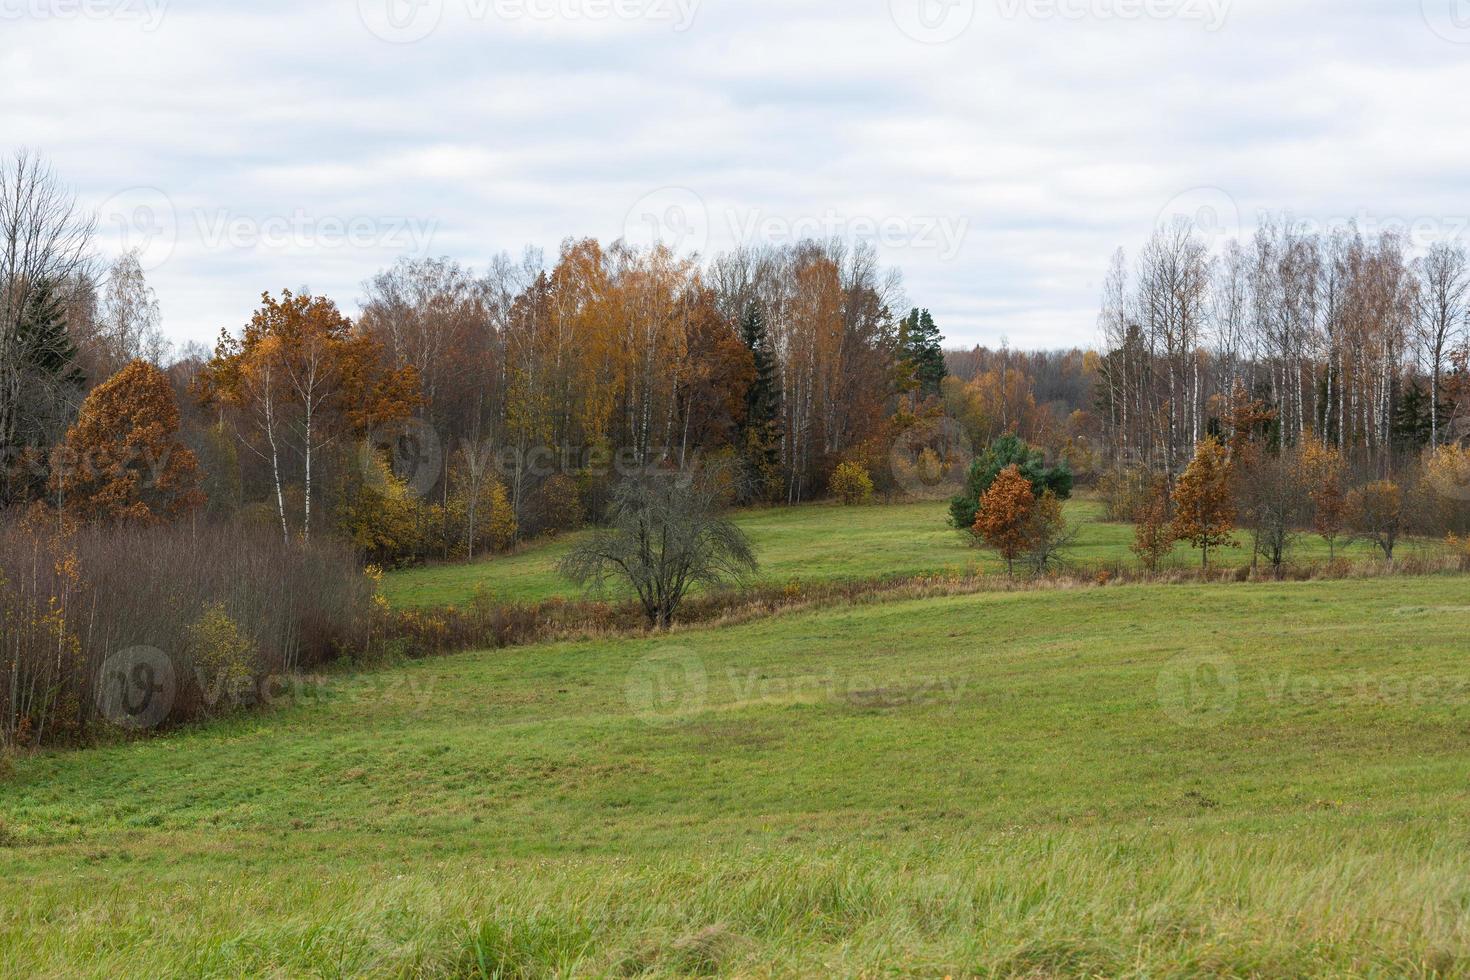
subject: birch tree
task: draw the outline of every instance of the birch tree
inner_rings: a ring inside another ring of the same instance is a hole
[[[419,402],[419,381],[414,368],[391,369],[378,342],[360,331],[325,297],[293,294],[287,289],[278,301],[265,292],[261,306],[238,338],[223,332],[213,360],[202,370],[198,390],[205,401],[233,407],[249,419],[257,439],[245,434],[241,440],[269,464],[282,535],[289,541],[290,533],[285,497],[287,452],[298,462],[302,488],[301,537],[309,541],[312,531],[312,507],[320,454],[341,437],[407,418]]]
[[[1416,334],[1430,382],[1431,449],[1440,446],[1440,420],[1444,369],[1458,337],[1465,327],[1468,314],[1467,295],[1470,291],[1470,277],[1467,273],[1467,257],[1464,247],[1456,243],[1439,242],[1432,245],[1427,254],[1415,263],[1419,284],[1416,299]]]

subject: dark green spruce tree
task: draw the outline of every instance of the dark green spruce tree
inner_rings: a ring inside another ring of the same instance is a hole
[[[759,305],[752,303],[741,324],[741,336],[754,361],[755,377],[746,394],[746,414],[742,436],[742,453],[745,463],[749,497],[756,499],[769,499],[779,492],[781,457],[781,394],[775,354],[771,344],[763,311]]]
[[[42,284],[32,291],[20,322],[18,336],[21,358],[32,375],[44,385],[61,389],[65,395],[73,395],[85,386],[85,376],[76,363],[78,352],[66,328],[66,314],[62,298],[50,284]]]
[[[924,398],[939,395],[941,384],[948,374],[943,349],[943,337],[928,310],[914,309],[900,323],[900,360],[912,379],[919,397]]]
[[[34,460],[42,457],[69,424],[87,381],[76,362],[78,353],[67,330],[65,306],[61,294],[50,283],[40,283],[29,291],[16,326],[14,341],[17,386],[12,391],[17,402],[3,415],[9,420],[11,431],[0,434],[0,505],[35,495],[44,484],[44,474],[35,470]]]
[[[1401,451],[1417,452],[1430,442],[1432,427],[1430,396],[1418,383],[1411,383],[1404,389],[1393,414],[1391,434],[1396,447]]]

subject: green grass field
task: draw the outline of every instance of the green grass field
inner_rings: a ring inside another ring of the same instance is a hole
[[[446,658],[330,680],[295,704],[155,740],[20,759],[0,794],[0,976],[560,976],[610,975],[1359,976],[1470,975],[1470,589],[1460,576],[1267,585],[1147,586],[989,594],[821,610],[663,637],[551,645]],[[871,529],[903,547],[907,535],[876,510]]]
[[[849,507],[827,504],[741,512],[736,519],[752,540],[761,563],[760,581],[782,584],[794,580],[810,583],[959,571],[973,567],[1001,573],[1005,564],[989,550],[975,547],[946,524],[947,504],[927,503]],[[439,565],[396,572],[385,577],[383,589],[389,601],[403,608],[464,604],[480,588],[502,601],[533,601],[584,594],[557,572],[557,563],[572,544],[568,539],[559,542],[534,544],[518,554],[470,563]],[[1132,526],[1103,522],[1101,504],[1076,499],[1067,505],[1066,514],[1079,533],[1068,557],[1080,567],[1136,562],[1129,551],[1133,536]],[[1302,535],[1292,559],[1299,561],[1327,560],[1328,548],[1318,537]],[[1216,564],[1240,566],[1251,561],[1247,542],[1243,548],[1218,553]],[[1168,561],[1173,565],[1195,567],[1199,554],[1180,543]],[[1358,542],[1340,552],[1358,561],[1376,557],[1370,545]],[[1400,553],[1407,555],[1431,546],[1403,542]]]

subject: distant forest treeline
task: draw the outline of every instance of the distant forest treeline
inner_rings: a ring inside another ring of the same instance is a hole
[[[569,238],[550,260],[532,248],[473,269],[452,258],[404,259],[364,281],[354,322],[328,297],[265,293],[250,324],[224,325],[215,350],[194,346],[168,357],[156,299],[134,254],[99,264],[84,214],[40,161],[21,155],[0,174],[0,281],[5,283],[0,323],[0,506],[39,502],[85,514],[159,517],[193,511],[278,527],[283,537],[340,534],[368,558],[391,562],[473,555],[598,518],[619,475],[640,469],[720,462],[736,502],[798,503],[825,496],[841,463],[867,471],[879,492],[903,492],[891,457],[922,447],[914,428],[948,418],[976,451],[1012,433],[1072,467],[1081,482],[1118,468],[1176,475],[1206,435],[1227,437],[1244,399],[1258,406],[1263,441],[1292,447],[1310,434],[1338,449],[1359,476],[1387,477],[1411,467],[1425,449],[1462,439],[1467,433],[1467,255],[1457,243],[1439,243],[1414,259],[1395,235],[1312,234],[1283,222],[1213,253],[1187,223],[1159,229],[1131,265],[1119,251],[1105,280],[1097,350],[943,349],[942,324],[905,297],[899,271],[883,267],[873,249],[833,241],[738,249],[700,262],[656,248]],[[124,371],[133,362],[149,363],[166,378],[167,396],[147,371]],[[130,445],[131,458],[96,453],[102,445]],[[174,466],[146,458],[179,447]]]

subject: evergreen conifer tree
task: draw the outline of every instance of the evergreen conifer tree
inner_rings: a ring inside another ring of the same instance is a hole
[[[943,349],[943,338],[929,311],[915,308],[900,323],[900,360],[906,367],[920,397],[938,396],[940,386],[947,374]]]
[[[759,497],[770,496],[777,489],[773,484],[779,479],[780,463],[780,392],[775,353],[772,349],[763,311],[759,305],[752,303],[741,324],[741,337],[754,359],[755,377],[747,391],[743,446],[751,495]]]

